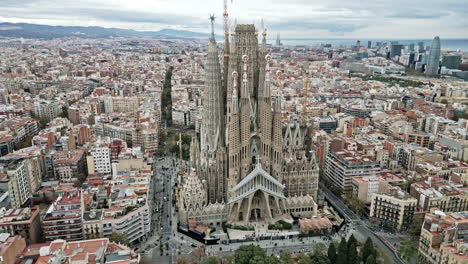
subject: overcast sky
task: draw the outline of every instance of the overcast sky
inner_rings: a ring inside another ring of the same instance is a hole
[[[268,31],[275,36],[279,32],[283,38],[390,38],[408,39],[431,38],[438,34],[441,38],[468,38],[468,0],[269,0],[234,0],[229,9],[232,22],[237,18],[238,23],[258,23],[263,18]],[[217,33],[221,33],[222,25],[223,0],[72,0],[0,0],[0,22],[21,22],[52,25],[96,26],[126,28],[144,31],[154,31],[166,28],[181,29],[202,32],[209,32],[209,13],[217,14]]]

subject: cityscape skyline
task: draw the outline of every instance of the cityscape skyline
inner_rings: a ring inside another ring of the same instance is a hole
[[[211,0],[195,3],[189,1],[105,0],[95,3],[90,0],[61,1],[57,0],[1,0],[0,21],[0,242],[0,262],[8,264],[75,263],[166,264],[388,264],[463,264],[468,258],[468,40],[448,37],[467,30],[465,1],[414,0],[410,2],[376,0],[355,2],[302,0],[279,1]],[[75,24],[80,26],[44,26],[51,23]]]
[[[295,0],[286,4],[276,0],[272,1],[261,0],[253,3],[242,0],[238,0],[230,5],[230,14],[238,19],[240,23],[250,23],[254,20],[258,25],[263,18],[268,28],[274,33],[281,33],[283,38],[295,38],[307,36],[314,38],[385,38],[389,37],[403,39],[433,38],[436,34],[443,38],[461,38],[468,29],[468,19],[463,15],[467,10],[467,1],[432,1],[392,2],[391,5],[383,1],[366,1],[358,3],[342,3],[338,1],[330,1],[326,2]],[[8,0],[1,2],[0,21],[4,22],[72,26],[99,26],[132,29],[140,31],[157,30],[166,28],[209,33],[207,17],[208,13],[222,14],[222,1],[211,0],[192,6],[189,0],[176,0],[169,3],[156,1],[156,3],[144,0],[114,2],[105,0],[98,3],[92,3],[88,0],[75,1],[71,3],[58,3],[52,0],[29,0],[20,2]],[[216,31],[221,30],[222,23],[219,18],[216,22]],[[288,9],[294,12],[283,12]]]

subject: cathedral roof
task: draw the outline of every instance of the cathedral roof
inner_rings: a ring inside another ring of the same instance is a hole
[[[229,200],[229,204],[245,198],[254,193],[260,190],[269,194],[280,198],[285,199],[283,192],[285,186],[279,182],[261,167],[260,163],[257,163],[255,169],[247,176],[232,189],[230,191],[234,193],[234,196]]]
[[[232,191],[234,192],[243,186],[248,182],[250,181],[258,175],[261,175],[266,178],[270,181],[279,186],[282,188],[286,187],[278,181],[272,176],[262,168],[260,163],[257,163],[256,167],[248,175],[231,190]]]

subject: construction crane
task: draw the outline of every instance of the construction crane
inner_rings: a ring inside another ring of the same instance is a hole
[[[223,16],[224,18],[224,31],[225,37],[226,39],[229,35],[229,23],[228,6],[228,0],[223,0],[224,10]],[[233,1],[234,0],[231,0],[231,4]]]
[[[308,92],[309,74],[306,68],[305,68],[303,72],[303,95],[302,110],[302,114],[304,117],[306,113],[306,109],[308,102]]]
[[[226,105],[227,91],[227,86],[229,75],[228,77],[229,57],[230,53],[229,34],[229,25],[228,4],[228,0],[223,0],[224,14],[223,12],[224,23],[223,28],[224,26],[224,49],[223,68],[223,72],[224,78],[223,82],[224,86],[223,91],[224,105]],[[226,114],[227,108],[225,106],[224,110]],[[231,0],[231,4],[232,2],[234,0]]]

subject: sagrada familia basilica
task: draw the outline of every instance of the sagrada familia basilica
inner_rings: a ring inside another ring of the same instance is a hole
[[[178,204],[179,222],[183,226],[192,221],[209,225],[218,225],[223,223],[247,225],[253,222],[271,223],[283,219],[291,219],[291,216],[311,216],[317,211],[315,201],[317,196],[319,169],[314,153],[306,149],[307,127],[298,121],[283,122],[282,111],[282,98],[280,94],[272,95],[273,78],[275,73],[271,72],[271,57],[267,54],[266,31],[263,29],[261,47],[258,42],[258,34],[254,25],[244,25],[238,24],[233,33],[225,33],[223,65],[221,65],[213,28],[209,43],[207,60],[205,64],[206,79],[202,94],[202,103],[201,122],[197,136],[192,139],[190,154],[190,170],[181,180],[178,193]]]

